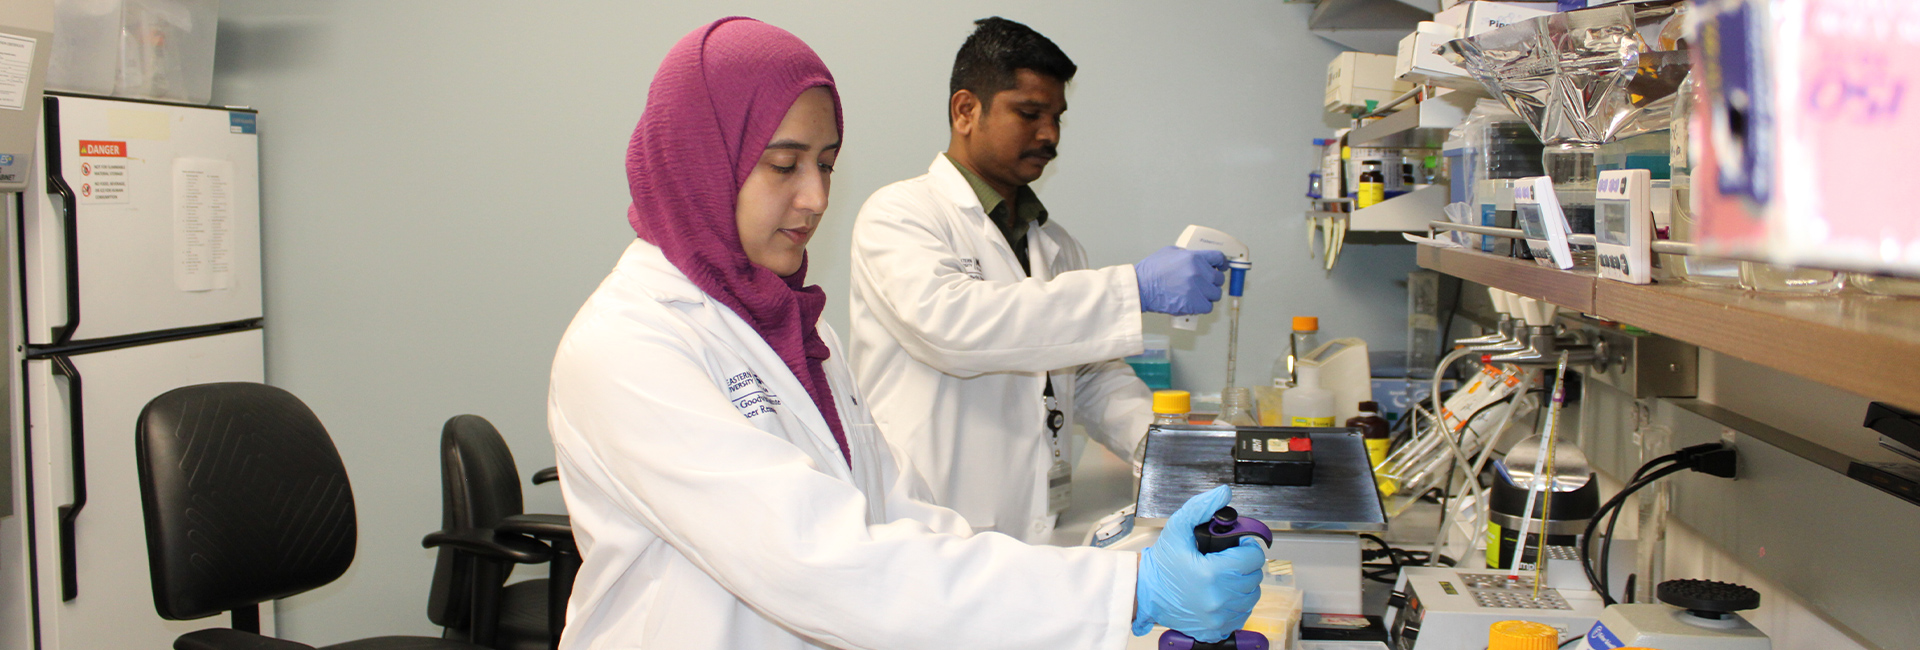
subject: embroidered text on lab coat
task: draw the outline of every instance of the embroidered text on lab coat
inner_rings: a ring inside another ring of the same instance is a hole
[[[737,373],[727,379],[727,390],[731,401],[744,417],[751,418],[764,414],[775,414],[774,407],[781,404],[781,400],[766,387],[763,381],[752,371]]]

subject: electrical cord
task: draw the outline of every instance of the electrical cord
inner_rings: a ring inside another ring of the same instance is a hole
[[[1731,479],[1736,471],[1735,454],[1731,447],[1718,442],[1692,446],[1670,454],[1674,458],[1672,467],[1683,464],[1694,471]],[[1621,506],[1616,506],[1611,515],[1605,533],[1599,565],[1599,575],[1610,576],[1611,548],[1615,526],[1624,507],[1624,499]],[[1648,478],[1652,472],[1645,472],[1643,476],[1635,477],[1648,485],[1658,479]],[[1653,471],[1666,471],[1665,467]],[[1636,474],[1644,473],[1637,470]]]
[[[1625,500],[1622,498],[1610,514],[1601,543],[1601,551],[1598,561],[1597,573],[1602,579],[1603,585],[1610,580],[1611,552],[1611,545],[1618,520],[1624,509]],[[1636,491],[1649,485],[1661,478],[1689,469],[1684,463],[1675,462],[1651,473],[1640,479]]]
[[[1611,605],[1617,602],[1610,594],[1607,571],[1608,565],[1606,554],[1609,548],[1606,544],[1602,548],[1602,555],[1597,562],[1592,558],[1592,544],[1601,521],[1613,514],[1615,520],[1627,497],[1655,481],[1688,468],[1684,463],[1673,462],[1648,473],[1623,487],[1614,497],[1603,504],[1590,519],[1581,539],[1580,554],[1583,567],[1593,588],[1600,594],[1606,605]],[[1610,536],[1613,527],[1610,522],[1605,529]]]
[[[1671,454],[1663,455],[1645,463],[1635,472],[1631,481],[1603,505],[1590,517],[1579,544],[1581,565],[1591,585],[1607,605],[1618,604],[1610,593],[1607,579],[1613,533],[1627,498],[1636,492],[1667,476],[1687,470],[1728,478],[1734,477],[1736,462],[1735,450],[1730,446],[1716,442],[1684,448]],[[1607,519],[1601,553],[1597,563],[1592,556],[1592,547],[1596,532],[1603,518]]]
[[[1375,569],[1371,571],[1363,571],[1363,576],[1374,581],[1389,584],[1396,584],[1398,573],[1404,568],[1410,566],[1423,566],[1435,560],[1431,552],[1408,550],[1392,546],[1376,535],[1362,533],[1358,537],[1378,545],[1379,550],[1362,550],[1362,567]],[[1437,560],[1445,566],[1453,566],[1456,562],[1452,558],[1442,555]],[[1387,563],[1366,561],[1386,557]]]

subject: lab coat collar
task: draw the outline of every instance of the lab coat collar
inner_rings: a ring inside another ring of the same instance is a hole
[[[677,302],[700,304],[708,301],[706,294],[666,258],[660,247],[637,237],[623,254],[616,267],[620,272],[633,274],[642,280],[640,289],[663,304]]]
[[[995,236],[989,238],[1009,257],[1015,254],[1000,234],[998,228],[985,213],[976,192],[951,160],[942,152],[936,153],[928,171],[929,184],[941,197],[972,217],[976,227],[985,229]],[[1052,270],[1063,250],[1047,231],[1048,219],[1029,224],[1028,246],[1032,254],[1036,255],[1039,265],[1031,271],[1031,275],[1045,280],[1053,276]]]
[[[986,216],[977,194],[956,166],[944,153],[936,153],[928,171],[929,178],[934,181],[932,185],[943,198],[954,205],[985,220]]]

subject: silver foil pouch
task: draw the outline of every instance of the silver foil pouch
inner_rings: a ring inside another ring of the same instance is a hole
[[[1597,145],[1666,127],[1676,89],[1690,67],[1684,49],[1657,51],[1650,48],[1642,30],[1657,35],[1661,24],[1675,21],[1676,2],[1616,5],[1547,15],[1521,21],[1480,35],[1448,42],[1441,54],[1470,72],[1491,93],[1533,127],[1543,143]]]

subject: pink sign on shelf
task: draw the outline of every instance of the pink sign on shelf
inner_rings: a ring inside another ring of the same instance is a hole
[[[1913,185],[1913,166],[1899,162],[1920,140],[1920,10],[1920,3],[1904,0],[1796,0],[1793,13],[1776,21],[1786,38],[1798,37],[1797,60],[1792,62],[1789,105],[1782,106],[1781,178],[1788,197],[1785,214],[1787,242],[1808,247],[1795,257],[1827,260],[1866,257],[1920,269],[1920,200],[1905,191]]]
[[[1693,182],[1703,247],[1725,253],[1763,254],[1776,261],[1850,269],[1920,273],[1920,198],[1907,195],[1914,167],[1904,161],[1920,140],[1920,3],[1907,0],[1723,0],[1706,2],[1694,53],[1696,81],[1704,92],[1693,125],[1699,154]]]

